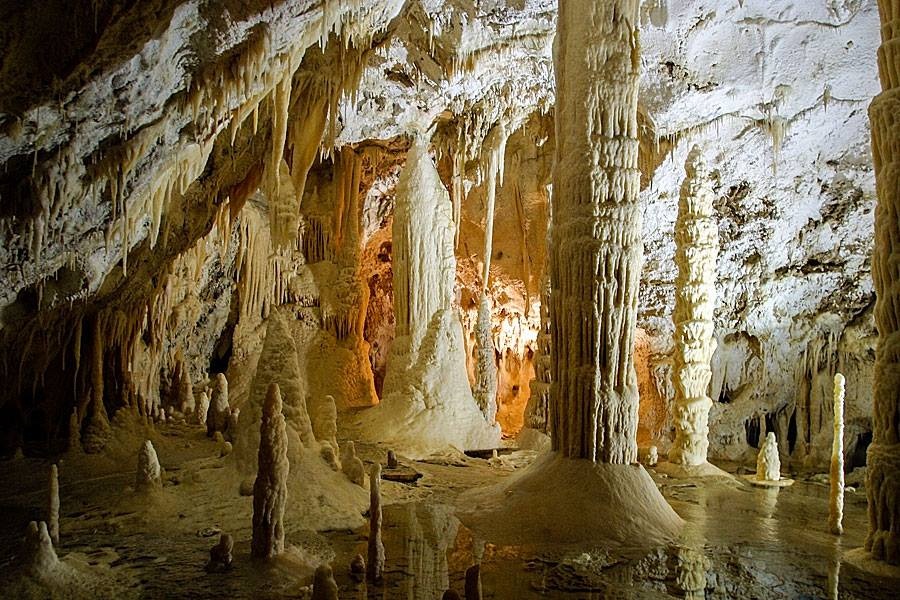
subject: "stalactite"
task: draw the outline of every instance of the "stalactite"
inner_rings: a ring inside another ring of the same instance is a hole
[[[716,196],[710,186],[707,169],[699,147],[695,146],[690,152],[685,166],[686,178],[681,189],[678,216],[675,227],[676,261],[678,268],[674,319],[675,323],[675,363],[674,367],[675,399],[675,441],[668,457],[671,462],[691,466],[707,463],[708,437],[708,415],[713,401],[707,396],[711,374],[711,361],[716,345],[713,316],[715,305],[715,266],[718,249],[718,234],[713,205]]]
[[[263,408],[260,424],[260,439],[258,453],[258,470],[253,489],[253,508],[251,556],[255,558],[273,558],[284,551],[284,513],[287,501],[287,483],[290,467],[288,459],[288,444],[285,419],[282,413],[282,401],[278,383],[270,383]]]
[[[875,242],[872,263],[872,274],[876,293],[875,320],[879,336],[875,362],[873,404],[873,439],[868,449],[866,489],[868,502],[869,530],[865,545],[873,558],[894,565],[900,565],[900,286],[900,243],[900,192],[900,71],[900,3],[896,0],[878,0],[882,25],[882,43],[878,55],[879,72],[883,90],[872,102],[869,109],[872,134],[872,146],[878,198],[875,213]]]
[[[615,464],[630,464],[637,459],[636,433],[638,400],[637,383],[633,362],[634,335],[642,255],[640,232],[637,107],[639,66],[638,0],[590,2],[587,10],[560,3],[555,53],[557,85],[557,139],[551,255],[553,343],[551,347],[551,375],[554,387],[551,418],[553,448],[565,456]]]
[[[844,501],[844,472],[843,449],[845,377],[839,373],[834,376],[833,408],[834,414],[833,443],[830,467],[830,492],[829,515],[829,527],[832,533],[839,535],[843,532],[842,524]]]

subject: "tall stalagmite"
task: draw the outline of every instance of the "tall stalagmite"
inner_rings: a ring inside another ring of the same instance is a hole
[[[51,539],[54,544],[59,544],[59,521],[60,503],[58,473],[58,466],[55,464],[51,466],[49,478],[48,518],[48,531]]]
[[[491,314],[491,299],[483,293],[479,306],[475,328],[476,344],[475,380],[472,389],[472,393],[487,422],[492,424],[496,421],[497,409],[497,376],[496,355],[493,340]]]
[[[875,214],[875,246],[872,261],[872,272],[876,294],[875,319],[879,335],[875,364],[873,414],[873,439],[868,449],[866,490],[868,499],[869,531],[865,544],[873,559],[900,566],[900,2],[896,0],[879,0],[882,28],[882,45],[878,54],[879,69],[883,90],[873,101],[869,110],[872,134],[872,145],[878,197]]]
[[[638,38],[638,0],[596,0],[588,2],[560,3],[555,50],[557,89],[557,136],[552,239],[550,250],[552,291],[551,310],[553,341],[551,348],[552,382],[551,422],[553,447],[565,456],[615,464],[630,464],[637,459],[638,387],[633,361],[634,332],[642,261],[642,244],[640,235],[637,103],[640,56]]]
[[[707,463],[708,439],[708,417],[712,402],[707,393],[711,376],[710,362],[715,349],[713,313],[715,305],[715,270],[718,247],[718,233],[713,204],[716,197],[710,185],[707,169],[699,147],[693,146],[685,165],[686,177],[681,189],[678,216],[675,226],[676,260],[678,271],[675,283],[676,290],[674,320],[675,324],[675,365],[674,369],[675,399],[674,419],[676,435],[669,457],[670,462],[691,466]]]
[[[832,454],[830,468],[830,497],[829,528],[833,534],[843,534],[842,524],[844,501],[844,472],[843,449],[844,420],[845,380],[843,374],[837,373],[834,378],[833,404],[834,412],[833,437]]]
[[[377,463],[372,466],[370,473],[370,499],[368,553],[367,572],[368,579],[372,581],[380,581],[383,576],[385,557],[385,551],[382,539],[382,516],[381,493],[381,465]]]
[[[263,407],[260,425],[260,438],[258,456],[258,470],[253,491],[253,507],[251,555],[256,558],[272,558],[284,551],[284,513],[287,500],[287,481],[290,467],[288,459],[288,444],[285,418],[282,412],[282,399],[278,384],[273,382],[269,386]]]

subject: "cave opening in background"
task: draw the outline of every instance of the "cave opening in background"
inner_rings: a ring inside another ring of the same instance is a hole
[[[845,465],[845,471],[850,472],[857,468],[866,466],[867,458],[867,450],[872,441],[872,431],[865,431],[858,434],[856,440],[853,450],[847,458]]]

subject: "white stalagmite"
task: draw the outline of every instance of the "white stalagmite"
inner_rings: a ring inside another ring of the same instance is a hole
[[[353,441],[347,441],[342,449],[341,456],[341,465],[343,473],[347,476],[350,481],[364,488],[365,486],[365,468],[362,460],[357,457],[355,451],[355,445]]]
[[[48,529],[51,540],[55,544],[59,545],[59,523],[60,503],[58,473],[58,466],[55,464],[51,466],[49,479],[48,516]]]
[[[492,425],[496,420],[497,408],[496,394],[497,390],[497,369],[492,332],[491,309],[491,299],[486,295],[482,295],[479,307],[475,329],[476,347],[475,379],[472,391],[475,400],[484,415],[486,421]]]
[[[370,499],[369,522],[367,576],[370,581],[380,581],[383,576],[385,557],[385,552],[382,540],[382,511],[380,487],[381,483],[381,465],[377,463],[372,466],[370,473]]]
[[[670,462],[690,466],[702,465],[707,462],[708,438],[708,417],[712,402],[707,393],[711,376],[710,362],[716,346],[713,317],[715,305],[715,271],[718,248],[718,233],[713,204],[716,197],[711,187],[706,166],[699,147],[694,146],[690,152],[685,166],[686,178],[681,189],[678,215],[675,227],[676,261],[678,269],[675,285],[676,290],[674,320],[675,324],[675,355],[674,376],[675,398],[674,419],[676,435],[669,457]]]
[[[832,451],[830,470],[830,498],[829,527],[832,533],[839,535],[843,533],[842,523],[844,500],[844,472],[843,449],[844,418],[845,379],[842,374],[837,373],[834,378],[833,402],[834,406],[834,427]]]
[[[50,537],[46,523],[31,521],[26,531],[25,546],[26,568],[32,575],[40,577],[48,574],[59,562]]]
[[[763,444],[758,453],[756,479],[760,481],[766,481],[775,482],[780,481],[781,477],[780,472],[780,458],[778,452],[776,437],[774,432],[768,432]]]
[[[145,440],[138,454],[137,470],[135,484],[137,490],[147,490],[162,487],[161,472],[161,468],[159,463],[157,454],[150,440]]]
[[[177,393],[176,408],[186,417],[194,413],[196,406],[193,390],[193,386],[187,366],[183,359],[178,361],[176,368],[177,380]]]
[[[201,426],[205,426],[210,404],[210,399],[206,392],[207,391],[202,391],[199,399],[197,402],[194,421]]]
[[[314,403],[310,409],[313,432],[317,441],[321,444],[329,445],[335,452],[339,451],[337,440],[337,412],[335,399],[331,395],[327,395],[321,400]]]
[[[638,199],[639,190],[637,104],[640,57],[638,38],[638,0],[597,0],[584,3],[560,3],[554,59],[557,80],[556,165],[554,172],[554,206],[550,248],[552,344],[551,349],[551,377],[553,385],[551,408],[552,446],[564,456],[627,466],[637,460],[638,385],[633,362],[634,335],[642,260],[641,226]]]
[[[416,137],[398,182],[393,230],[394,305],[396,332],[388,360],[382,403],[367,414],[364,426],[368,436],[395,447],[411,457],[423,456],[451,445],[462,449],[494,447],[500,442],[500,427],[487,422],[473,399],[466,371],[462,328],[453,306],[456,265],[454,250],[455,228],[450,198],[427,151],[427,139]]]
[[[230,409],[228,397],[228,383],[226,377],[223,373],[218,373],[215,377],[211,398],[206,419],[207,433],[210,437],[216,432],[225,432],[228,425],[230,413]]]
[[[290,467],[288,459],[288,444],[285,418],[282,412],[282,400],[278,384],[273,382],[269,385],[263,408],[260,426],[260,436],[257,465],[258,471],[253,490],[253,509],[251,555],[256,558],[273,558],[284,551],[284,513],[287,501],[287,483]]]
[[[882,29],[882,45],[878,54],[879,71],[883,90],[872,102],[869,109],[877,194],[875,217],[875,242],[872,263],[872,274],[876,293],[875,320],[879,334],[874,375],[873,408],[873,438],[867,452],[867,469],[866,490],[868,502],[869,528],[865,546],[872,558],[893,565],[900,565],[900,3],[896,0],[878,0]]]

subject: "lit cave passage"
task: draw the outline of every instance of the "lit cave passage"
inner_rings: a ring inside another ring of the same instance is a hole
[[[480,0],[47,0],[0,3],[0,459],[0,596],[7,598],[717,598],[900,598],[900,41],[898,0]]]

